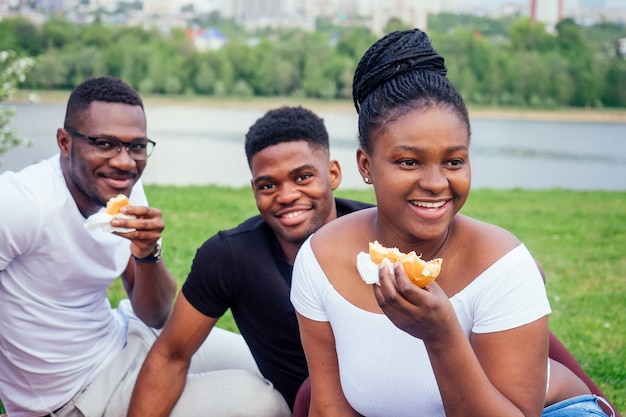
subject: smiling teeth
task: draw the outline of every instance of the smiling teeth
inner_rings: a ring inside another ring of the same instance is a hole
[[[284,215],[281,217],[288,218],[293,218],[299,216],[304,211],[296,211]]]
[[[443,201],[439,202],[414,202],[413,204],[419,207],[430,208],[439,208],[441,207],[446,203]]]

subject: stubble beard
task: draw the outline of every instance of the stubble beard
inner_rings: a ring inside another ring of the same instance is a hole
[[[69,167],[70,179],[76,189],[77,189],[85,195],[92,201],[97,204],[101,206],[105,206],[106,202],[102,200],[95,190],[88,186],[81,178],[79,171],[80,171],[80,167],[84,166],[80,158],[76,156],[75,148],[72,146],[70,154]]]

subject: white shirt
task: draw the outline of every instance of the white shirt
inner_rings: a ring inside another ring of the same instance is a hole
[[[400,330],[383,314],[369,312],[358,308],[347,301],[333,288],[313,254],[309,239],[303,244],[296,258],[292,280],[291,299],[297,312],[312,320],[330,322],[335,339],[342,388],[348,401],[357,412],[367,417],[412,417],[416,416],[445,417],[442,400],[426,350],[422,341]],[[533,258],[524,245],[519,245],[493,264],[465,288],[451,298],[457,317],[468,338],[471,332],[478,333],[498,332],[527,324],[551,312],[544,284]]]
[[[103,231],[87,231],[84,226],[85,221],[68,190],[61,171],[59,154],[27,168],[17,173],[6,172],[0,176],[0,395],[10,417],[41,415],[65,404],[101,370],[107,366],[124,345],[126,336],[126,320],[111,307],[107,298],[107,288],[126,268],[130,255],[130,241]],[[142,185],[138,182],[129,198],[133,204],[148,205]]]

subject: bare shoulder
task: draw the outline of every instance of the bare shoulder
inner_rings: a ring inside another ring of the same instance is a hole
[[[474,257],[484,254],[495,261],[521,244],[520,240],[511,232],[499,226],[481,221],[467,216],[459,215],[454,226],[458,229],[459,242],[463,245],[465,250]]]
[[[445,275],[449,274],[456,277],[454,285],[450,288],[454,294],[482,273],[497,261],[520,244],[520,240],[512,233],[498,226],[465,216],[459,214],[453,223],[454,233],[454,239],[441,255],[444,260]]]
[[[325,261],[329,259],[335,261],[344,256],[350,257],[360,251],[367,250],[367,243],[371,240],[372,228],[376,213],[375,208],[368,208],[351,213],[340,217],[326,224],[317,231],[312,237],[311,244],[314,253],[320,264],[324,265]]]
[[[367,208],[340,217],[326,224],[316,231],[312,239],[312,246],[315,252],[324,247],[333,246],[337,246],[342,243],[358,242],[368,235],[370,227],[367,225],[372,225],[376,214],[375,208]]]

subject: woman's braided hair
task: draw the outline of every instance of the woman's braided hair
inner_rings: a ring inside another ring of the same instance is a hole
[[[359,144],[367,153],[371,152],[371,133],[383,131],[387,124],[416,108],[424,109],[439,106],[450,106],[466,123],[469,137],[469,118],[465,104],[459,92],[446,77],[447,70],[444,63],[444,59],[433,47],[427,35],[419,29],[391,32],[379,39],[365,52],[356,69],[353,81],[353,99],[356,110],[359,115]]]

